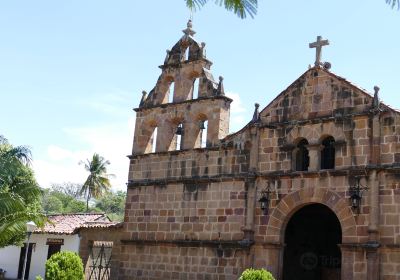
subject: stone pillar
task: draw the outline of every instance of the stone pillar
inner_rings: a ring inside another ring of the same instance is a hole
[[[367,280],[379,280],[379,256],[377,248],[370,248],[372,249],[367,249],[366,255],[367,261]]]
[[[355,259],[354,249],[349,247],[342,244],[343,245],[339,245],[341,250],[342,259],[341,264],[341,280],[353,280],[354,276],[354,272],[353,271]]]
[[[379,193],[379,175],[376,170],[372,170],[369,175],[368,185],[369,189],[369,194],[370,210],[368,232],[368,245],[366,257],[367,257],[367,280],[378,280],[380,276],[379,265],[379,258],[377,250],[379,246],[379,218],[380,214]],[[370,160],[369,161],[371,165],[380,165],[380,125],[379,110],[375,110],[372,116],[372,129],[370,142],[371,144]]]
[[[283,270],[291,268],[284,268],[283,263],[284,245],[279,243],[265,243],[260,246],[255,246],[255,258],[253,266],[255,268],[264,268],[271,272],[276,279],[282,279],[283,275]]]
[[[244,230],[243,228],[244,234],[244,238],[250,240],[254,240],[254,223],[255,209],[257,206],[257,187],[255,183],[254,179],[251,181],[247,182],[247,200],[246,204],[247,209],[245,225]],[[259,150],[259,139],[260,137],[259,128],[257,124],[250,129],[252,144],[250,152],[249,169],[249,175],[253,174],[257,171]]]
[[[157,138],[156,151],[159,152],[164,152],[170,150],[170,147],[175,147],[176,145],[176,141],[174,141],[175,137],[176,127],[174,126],[169,122],[164,120],[164,122],[158,127]]]
[[[201,140],[199,136],[200,134],[199,121],[195,121],[189,120],[189,121],[185,123],[184,130],[184,136],[183,149],[187,149],[200,148],[200,142]]]
[[[309,153],[309,166],[308,171],[316,171],[320,170],[321,162],[320,164],[321,156],[321,151],[323,147],[323,146],[318,143],[314,143],[316,144],[311,144],[307,145],[307,146]]]

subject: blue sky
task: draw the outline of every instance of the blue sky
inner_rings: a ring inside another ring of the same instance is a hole
[[[40,0],[17,0],[0,2],[0,95],[1,99],[0,132],[15,145],[29,145],[33,150],[34,167],[38,181],[44,187],[65,181],[82,182],[86,175],[78,162],[97,152],[111,161],[109,171],[117,176],[112,182],[115,189],[125,189],[128,167],[127,155],[131,152],[135,116],[132,109],[138,105],[143,89],[148,91],[154,86],[160,72],[157,66],[163,63],[165,53],[180,37],[190,15],[183,1],[74,0],[64,1]],[[383,0],[352,1],[346,0],[260,1],[258,16],[243,20],[215,5],[213,1],[192,16],[197,40],[206,42],[207,57],[214,62],[212,70],[215,77],[224,76],[224,88],[234,99],[231,117],[231,131],[237,130],[251,118],[254,102],[259,102],[263,108],[313,63],[315,54],[307,45],[319,35],[329,39],[332,44],[323,50],[323,60],[331,62],[333,71],[371,92],[374,85],[380,85],[383,102],[400,109],[399,89],[400,39],[396,30],[400,22],[400,11],[390,9]]]

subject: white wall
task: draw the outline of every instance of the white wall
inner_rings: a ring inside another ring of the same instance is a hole
[[[37,275],[41,275],[44,279],[45,269],[45,263],[47,259],[48,249],[48,245],[46,245],[47,238],[51,238],[64,239],[64,245],[61,246],[61,252],[66,250],[71,251],[78,253],[79,249],[79,238],[77,234],[73,235],[66,235],[44,234],[32,234],[29,243],[36,243],[36,247],[34,249],[32,253],[31,263],[29,276],[29,280],[34,280]],[[4,248],[0,249],[0,268],[7,271],[5,275],[8,278],[17,278],[18,274],[18,269],[20,252],[21,248],[16,246],[11,246]]]

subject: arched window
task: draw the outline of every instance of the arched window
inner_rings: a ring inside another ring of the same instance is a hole
[[[335,142],[334,137],[330,136],[325,138],[322,142],[322,146],[323,146],[321,153],[321,169],[333,169],[335,166]]]
[[[208,125],[208,121],[206,120],[200,122],[200,146],[201,148],[205,148],[207,147],[207,143]]]
[[[168,96],[168,103],[173,103],[174,91],[175,83],[173,82],[172,81],[169,87]]]
[[[181,150],[183,145],[182,140],[183,130],[184,132],[183,128],[183,124],[182,123],[178,125],[176,129],[176,145],[175,150]]]
[[[306,139],[302,139],[297,145],[295,157],[296,163],[295,167],[296,171],[307,171],[309,166],[309,153],[307,148],[308,142]]]
[[[152,143],[151,152],[154,153],[156,152],[157,136],[157,132],[158,130],[156,126],[153,132],[152,139],[151,138]]]
[[[181,51],[183,51],[182,55],[182,59],[181,61],[183,62],[188,60],[189,58],[189,46],[187,47],[183,50]]]
[[[199,78],[195,78],[194,82],[193,80],[192,93],[192,99],[196,99],[198,98],[199,86]]]

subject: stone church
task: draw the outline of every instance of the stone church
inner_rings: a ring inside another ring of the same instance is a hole
[[[136,111],[136,121],[128,184],[125,220],[121,229],[98,230],[82,232],[81,255],[87,259],[86,245],[95,240],[114,240],[111,262],[111,279],[237,279],[243,270],[251,267],[268,269],[276,279],[287,280],[358,280],[400,279],[400,113],[379,101],[379,88],[375,87],[372,95],[330,71],[330,64],[321,62],[321,48],[330,43],[320,37],[309,48],[316,48],[316,62],[262,110],[256,103],[253,118],[240,130],[230,134],[229,123],[231,99],[224,94],[223,78],[215,79],[211,73],[212,62],[206,57],[205,44],[196,41],[190,20],[182,37],[167,53],[154,89],[144,94]]]

